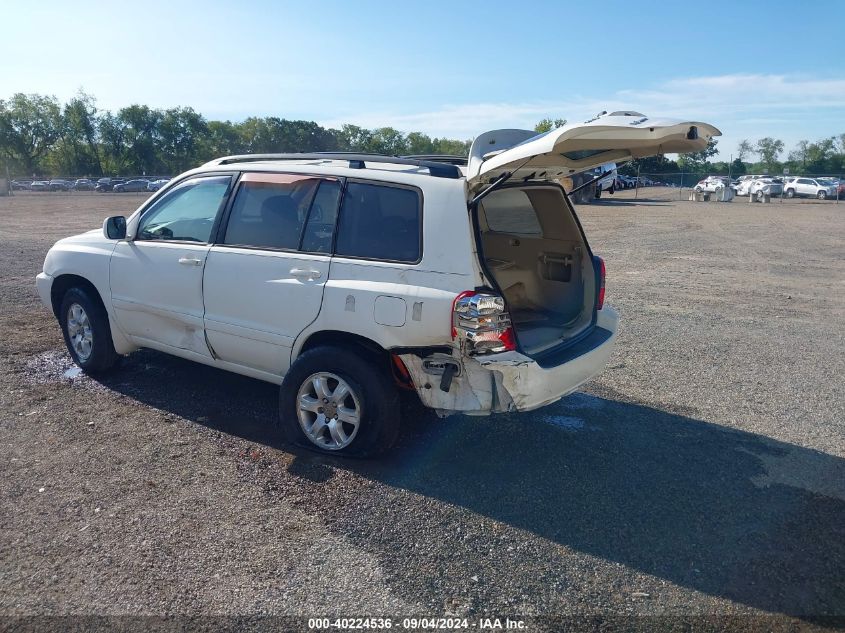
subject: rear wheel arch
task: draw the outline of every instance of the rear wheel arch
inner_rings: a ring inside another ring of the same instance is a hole
[[[352,351],[372,363],[376,367],[389,373],[393,378],[395,384],[404,389],[413,389],[413,385],[402,360],[397,355],[392,353],[383,347],[377,342],[364,336],[344,331],[330,330],[321,330],[310,334],[291,358],[291,366],[303,353],[318,347],[333,347]]]
[[[308,335],[291,360],[295,362],[297,358],[310,349],[327,346],[343,348],[358,352],[372,360],[389,367],[390,359],[390,353],[378,343],[366,337],[348,332],[333,330],[321,330]]]

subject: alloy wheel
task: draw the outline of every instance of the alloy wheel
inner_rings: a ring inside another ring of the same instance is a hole
[[[303,383],[297,393],[297,413],[300,426],[303,432],[312,443],[325,450],[340,450],[350,445],[359,431],[362,412],[359,397],[344,379],[330,372],[318,372],[308,377]]]
[[[67,319],[67,333],[72,347],[80,361],[84,362],[90,357],[93,349],[93,337],[90,320],[84,308],[79,303],[72,303],[68,310]]]

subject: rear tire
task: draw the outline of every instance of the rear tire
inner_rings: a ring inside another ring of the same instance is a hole
[[[282,430],[287,441],[326,454],[362,457],[377,455],[392,447],[399,435],[400,406],[398,393],[387,370],[380,368],[366,357],[362,357],[345,348],[325,346],[306,351],[294,363],[286,375],[280,390],[279,408]]]
[[[104,372],[112,368],[120,358],[114,348],[108,316],[104,307],[97,297],[91,296],[90,291],[83,288],[73,287],[66,291],[59,310],[59,320],[65,343],[74,362],[87,373],[95,374]]]

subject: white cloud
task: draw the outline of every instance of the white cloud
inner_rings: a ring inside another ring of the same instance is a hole
[[[788,149],[800,138],[814,139],[845,132],[845,78],[820,78],[803,75],[753,74],[728,74],[717,76],[672,79],[649,87],[617,90],[605,97],[576,95],[569,99],[552,101],[483,102],[445,105],[435,110],[416,112],[379,111],[350,113],[320,123],[335,126],[348,122],[366,127],[391,126],[404,131],[423,131],[430,135],[457,138],[471,138],[482,131],[504,127],[531,127],[543,117],[564,117],[572,121],[585,120],[604,110],[633,109],[647,114],[691,118],[713,123],[723,131],[724,136],[720,143],[723,157],[732,152],[739,140],[773,136],[784,140]]]

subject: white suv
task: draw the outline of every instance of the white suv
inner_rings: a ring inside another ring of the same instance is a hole
[[[583,125],[570,125],[542,135],[522,130],[497,130],[476,138],[466,166],[447,161],[340,154],[238,156],[218,159],[175,178],[130,216],[108,218],[101,229],[59,241],[48,253],[36,284],[43,302],[56,314],[73,360],[87,372],[105,372],[122,356],[144,346],[280,385],[280,415],[286,439],[320,450],[363,455],[381,452],[395,441],[400,427],[398,389],[415,390],[423,404],[443,415],[458,412],[476,415],[534,409],[560,399],[600,372],[610,356],[617,330],[617,313],[604,304],[604,264],[591,250],[573,208],[557,179],[603,164],[654,154],[702,150],[719,131],[707,124],[626,116],[607,116]]]
[[[817,179],[802,177],[793,177],[785,183],[785,193],[788,198],[792,198],[798,196],[806,196],[815,197],[819,199],[824,199],[837,196],[837,186],[833,184]]]

